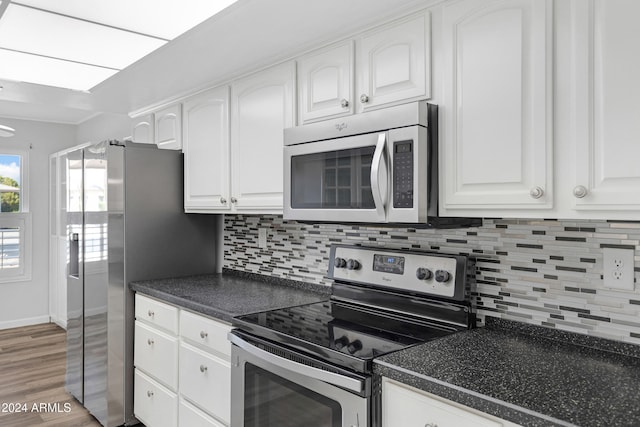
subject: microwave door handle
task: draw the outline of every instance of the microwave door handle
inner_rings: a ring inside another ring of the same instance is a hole
[[[379,218],[385,218],[385,203],[388,197],[387,178],[387,163],[385,147],[386,145],[386,133],[382,133],[378,135],[378,140],[372,161],[371,174],[370,178],[373,198],[377,213]],[[384,178],[380,180],[380,171],[384,172]]]

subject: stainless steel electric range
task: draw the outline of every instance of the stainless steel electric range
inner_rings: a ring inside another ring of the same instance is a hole
[[[334,280],[332,296],[328,301],[240,316],[234,319],[235,330],[229,335],[232,343],[232,390],[231,427],[301,426],[308,427],[368,427],[374,425],[372,398],[372,380],[373,358],[474,327],[475,319],[471,305],[469,275],[471,267],[467,257],[420,251],[404,251],[373,247],[334,245],[331,249],[328,277]]]

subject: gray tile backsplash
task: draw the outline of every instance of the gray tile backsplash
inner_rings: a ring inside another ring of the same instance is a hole
[[[640,222],[501,219],[485,219],[482,227],[450,230],[431,230],[351,225],[325,224],[312,225],[283,220],[281,216],[257,216],[227,215],[225,219],[224,242],[224,267],[228,268],[318,284],[330,285],[330,281],[324,278],[328,263],[329,248],[332,243],[360,244],[393,248],[414,248],[469,255],[476,258],[477,304],[480,321],[489,316],[508,319],[633,343],[640,344],[640,232]],[[617,291],[603,287],[603,250],[606,246],[634,248],[636,291]],[[258,228],[267,228],[267,244],[265,248],[258,248]]]

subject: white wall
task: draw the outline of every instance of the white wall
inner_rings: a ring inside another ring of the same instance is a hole
[[[131,120],[127,115],[109,114],[101,114],[78,125],[76,135],[76,142],[79,144],[90,142],[98,142],[103,140],[114,139],[122,140],[127,136],[131,136]]]
[[[16,129],[16,135],[9,138],[0,138],[0,152],[5,148],[10,149],[25,150],[29,152],[29,201],[32,223],[32,277],[30,281],[0,283],[0,329],[45,322],[49,322],[49,268],[49,217],[49,155],[76,144],[76,125],[59,124],[12,119],[0,117],[0,123]]]

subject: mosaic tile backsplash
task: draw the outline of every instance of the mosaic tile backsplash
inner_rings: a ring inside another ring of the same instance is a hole
[[[328,264],[329,248],[332,243],[359,244],[392,248],[433,250],[454,254],[464,254],[476,259],[477,305],[480,324],[487,315],[633,343],[640,344],[640,237],[640,222],[501,219],[485,219],[482,227],[448,230],[433,230],[333,224],[303,224],[293,221],[284,221],[281,216],[258,216],[228,215],[225,219],[224,242],[224,267],[239,270],[329,286],[332,282],[324,277]],[[620,291],[603,287],[603,247],[634,248],[635,291]],[[266,228],[267,243],[265,248],[258,248],[258,228]]]

